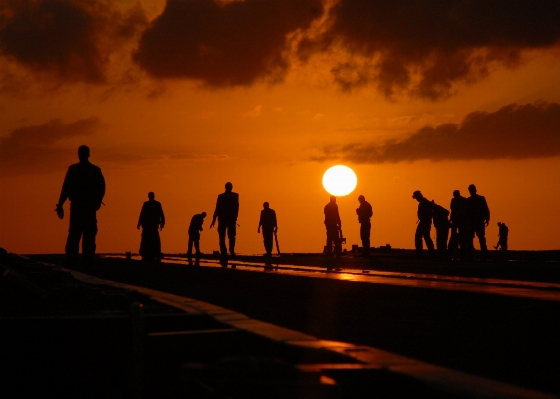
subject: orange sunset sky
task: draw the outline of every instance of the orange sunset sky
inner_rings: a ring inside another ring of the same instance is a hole
[[[229,180],[240,195],[240,213],[236,252],[261,254],[264,250],[257,228],[262,203],[267,200],[278,215],[280,245],[283,252],[320,252],[325,242],[323,208],[329,198],[320,181],[328,167],[345,163],[357,173],[358,185],[352,194],[338,199],[347,246],[360,243],[356,210],[360,193],[373,205],[372,244],[413,249],[417,202],[410,197],[415,189],[447,208],[455,188],[466,196],[468,184],[474,183],[490,205],[489,244],[496,245],[499,220],[510,226],[510,249],[560,249],[560,1],[467,1],[248,0],[232,1],[190,0],[0,0],[0,246],[17,253],[63,253],[69,218],[59,221],[54,210],[68,165],[77,162],[77,147],[83,143],[91,147],[91,162],[101,167],[107,183],[106,205],[98,213],[97,252],[138,252],[140,237],[136,224],[142,203],[153,190],[165,211],[167,223],[161,234],[163,253],[186,252],[188,222],[194,213],[208,212],[201,240],[203,253],[218,249],[217,231],[208,229],[217,196]]]

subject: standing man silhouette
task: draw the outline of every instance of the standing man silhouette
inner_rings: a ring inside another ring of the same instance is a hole
[[[466,260],[466,238],[467,234],[466,221],[466,198],[461,195],[459,190],[454,190],[450,205],[451,215],[450,213],[451,231],[451,237],[448,246],[449,255],[453,260],[454,253],[459,245],[460,250],[460,260]]]
[[[490,211],[484,196],[477,194],[476,185],[472,184],[467,188],[471,196],[466,199],[467,221],[468,230],[467,243],[467,254],[468,260],[474,260],[474,240],[475,234],[478,238],[483,259],[487,261],[488,253],[485,235],[485,229],[488,225],[490,220]]]
[[[56,206],[57,215],[60,219],[64,218],[63,206],[67,198],[70,200],[70,215],[69,230],[65,250],[67,267],[74,269],[78,267],[79,245],[82,239],[82,248],[83,266],[89,269],[93,264],[96,247],[96,235],[98,231],[97,225],[96,212],[100,209],[106,188],[104,178],[100,168],[89,162],[90,150],[88,146],[83,145],[78,148],[79,163],[74,164],[69,167],[64,180],[59,200]]]
[[[161,203],[155,200],[155,194],[149,191],[148,196],[149,200],[143,203],[137,226],[137,230],[142,226],[142,232],[140,248],[139,252],[142,257],[142,260],[147,260],[152,261],[161,259],[161,241],[159,231],[165,227],[165,218]]]
[[[203,229],[204,218],[207,216],[206,212],[202,212],[202,213],[194,215],[191,219],[188,232],[189,237],[188,244],[188,249],[187,254],[189,265],[192,265],[192,249],[194,245],[196,251],[195,258],[195,263],[198,267],[201,253],[199,244],[200,238],[200,233]]]
[[[370,219],[373,214],[372,207],[369,202],[366,201],[364,196],[360,195],[358,198],[360,205],[356,210],[358,216],[358,220],[360,224],[360,237],[362,242],[363,250],[363,257],[370,257],[370,243],[371,223]]]
[[[339,232],[341,228],[341,221],[339,213],[338,206],[336,203],[336,197],[332,195],[328,204],[324,208],[324,212],[325,218],[324,223],[326,227],[327,242],[326,243],[326,251],[327,255],[332,254],[332,248],[334,243],[335,256],[339,257],[341,250],[341,245],[339,236]]]
[[[269,207],[269,203],[264,201],[263,206],[263,210],[261,210],[259,224],[257,231],[259,234],[262,226],[262,231],[264,246],[266,252],[264,256],[267,257],[272,257],[273,237],[274,233],[278,230],[277,223],[277,219],[275,211]]]
[[[227,251],[225,242],[226,230],[229,241],[229,249],[231,256],[235,256],[236,224],[239,211],[239,195],[232,191],[233,185],[229,181],[225,185],[225,192],[218,195],[215,210],[210,228],[212,228],[215,224],[217,218],[218,222],[218,229],[220,249],[220,262],[223,267],[227,267]]]
[[[417,213],[418,219],[418,223],[415,235],[415,246],[417,255],[422,257],[423,245],[422,238],[424,240],[429,251],[430,256],[434,256],[434,245],[430,235],[432,220],[432,204],[429,200],[425,198],[419,190],[413,192],[412,198],[418,200],[418,209]]]

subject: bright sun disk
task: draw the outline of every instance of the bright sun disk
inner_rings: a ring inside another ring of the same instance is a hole
[[[327,192],[328,192],[332,195],[339,196],[344,196],[350,194],[355,188],[357,184],[357,177],[353,170],[346,166],[342,165],[337,165],[328,169],[323,176],[323,185]]]

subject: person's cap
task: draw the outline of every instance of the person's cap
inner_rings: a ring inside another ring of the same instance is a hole
[[[416,199],[417,198],[421,198],[422,196],[421,191],[419,190],[417,190],[413,192],[412,197],[412,198]]]

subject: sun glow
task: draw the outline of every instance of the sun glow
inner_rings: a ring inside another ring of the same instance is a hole
[[[353,170],[346,166],[342,165],[337,165],[328,169],[323,176],[323,185],[327,192],[328,192],[332,195],[339,196],[345,196],[351,193],[355,188],[357,184],[357,177]]]

